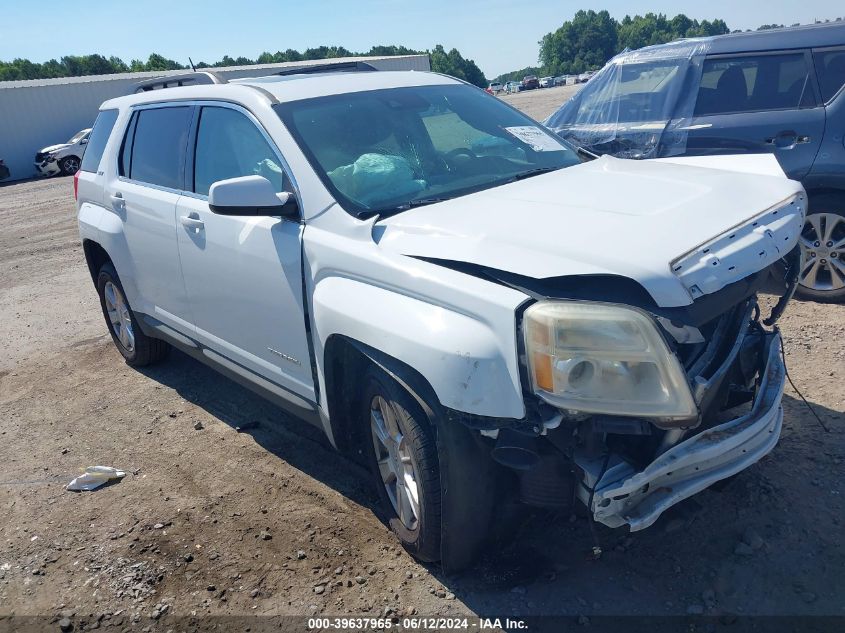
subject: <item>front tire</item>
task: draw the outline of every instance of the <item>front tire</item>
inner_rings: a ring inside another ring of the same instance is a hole
[[[368,446],[369,464],[389,525],[407,551],[421,561],[432,562],[440,560],[441,518],[440,475],[436,444],[432,431],[420,406],[398,383],[377,368],[371,368],[366,375],[364,395],[361,401],[360,417],[367,427],[364,440]]]
[[[801,298],[821,302],[845,302],[845,196],[833,194],[821,194],[810,199],[811,210],[806,219],[799,242],[805,260],[799,275],[799,284],[795,294]]]
[[[170,346],[164,341],[146,336],[141,329],[127,299],[116,271],[110,262],[106,262],[100,269],[97,279],[97,289],[104,317],[115,345],[130,366],[139,367],[150,365],[160,361],[167,356]]]
[[[59,165],[62,175],[74,175],[79,169],[81,165],[81,162],[79,158],[75,156],[67,156],[59,161]]]

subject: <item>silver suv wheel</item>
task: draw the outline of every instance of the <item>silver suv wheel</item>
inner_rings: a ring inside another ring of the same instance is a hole
[[[381,396],[375,396],[370,403],[370,422],[372,439],[380,475],[389,499],[394,510],[404,526],[410,530],[416,529],[420,514],[418,477],[407,441],[400,429],[392,410]]]
[[[131,316],[128,307],[127,303],[120,289],[110,281],[105,284],[104,291],[104,298],[109,320],[115,335],[126,350],[131,353],[134,349],[135,345],[135,337],[133,331]]]
[[[809,289],[822,292],[837,291],[845,289],[845,217],[832,213],[814,213],[807,216],[800,242],[804,257],[804,263],[799,280],[801,285]]]

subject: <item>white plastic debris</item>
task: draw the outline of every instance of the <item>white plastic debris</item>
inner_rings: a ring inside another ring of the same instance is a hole
[[[126,472],[112,467],[98,466],[87,467],[83,474],[75,478],[67,485],[66,489],[70,491],[88,491],[93,490],[103,485],[113,479],[120,479],[126,476]]]

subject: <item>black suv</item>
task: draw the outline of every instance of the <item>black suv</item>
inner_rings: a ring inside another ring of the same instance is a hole
[[[591,151],[633,158],[650,158],[681,155],[694,156],[739,153],[774,153],[788,177],[801,181],[810,197],[809,212],[801,240],[804,262],[799,274],[799,295],[821,301],[845,301],[845,90],[845,23],[840,22],[680,41],[624,53],[611,60],[582,90],[544,123],[562,136]]]

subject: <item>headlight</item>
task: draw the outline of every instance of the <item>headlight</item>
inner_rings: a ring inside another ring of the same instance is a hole
[[[632,308],[592,303],[549,301],[536,303],[525,311],[523,327],[532,388],[536,394],[549,403],[564,409],[583,412],[679,420],[696,418],[697,410],[682,368],[677,358],[669,349],[650,318]]]

